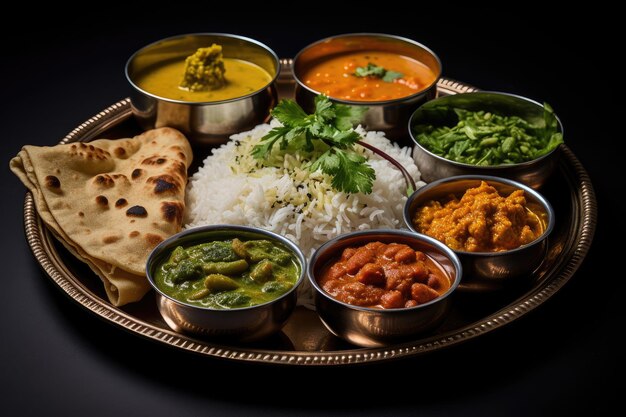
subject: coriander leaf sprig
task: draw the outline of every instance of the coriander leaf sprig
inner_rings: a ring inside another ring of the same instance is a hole
[[[331,102],[328,97],[319,94],[315,99],[315,110],[314,114],[307,114],[294,100],[283,100],[273,109],[272,114],[283,126],[273,128],[252,150],[252,156],[256,159],[264,159],[271,154],[272,150],[277,143],[282,150],[286,149],[290,143],[297,141],[304,141],[304,150],[310,152],[314,150],[314,140],[323,143],[328,148],[308,167],[311,172],[319,170],[332,177],[331,183],[334,189],[349,193],[371,193],[375,172],[367,163],[367,159],[355,151],[354,145],[360,139],[360,135],[352,128],[354,123],[359,122],[367,110],[365,107],[349,106]]]
[[[402,73],[385,69],[384,67],[379,66],[372,63],[368,63],[366,67],[356,67],[354,75],[358,77],[370,77],[379,78],[386,82],[392,82],[396,79],[401,78],[404,76]]]

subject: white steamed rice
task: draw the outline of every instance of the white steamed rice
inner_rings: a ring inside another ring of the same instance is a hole
[[[369,159],[369,163],[376,173],[372,194],[348,194],[331,189],[329,177],[319,172],[312,173],[302,168],[305,162],[297,155],[273,156],[274,167],[260,166],[249,154],[253,147],[277,122],[260,125],[249,131],[234,135],[226,144],[216,149],[204,160],[203,165],[191,178],[187,193],[186,228],[215,224],[230,224],[255,226],[281,234],[297,244],[308,258],[323,243],[341,234],[355,231],[382,228],[398,228],[402,226],[402,212],[406,197],[406,184],[401,173],[388,162],[367,150],[361,150]],[[358,126],[357,131],[362,135],[364,141],[375,146],[401,163],[417,182],[420,174],[408,147],[402,148],[386,139],[382,132],[367,132]],[[311,288],[306,280],[299,290],[299,303],[311,308],[312,302]],[[425,183],[418,181],[418,187]]]

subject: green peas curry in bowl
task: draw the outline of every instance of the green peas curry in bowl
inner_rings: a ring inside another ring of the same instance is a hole
[[[147,273],[149,281],[156,291],[159,310],[167,323],[174,330],[242,340],[255,340],[279,330],[289,317],[296,304],[296,289],[302,281],[305,268],[305,258],[298,247],[283,237],[267,231],[250,227],[227,225],[218,225],[191,229],[175,235],[155,248],[148,260]]]

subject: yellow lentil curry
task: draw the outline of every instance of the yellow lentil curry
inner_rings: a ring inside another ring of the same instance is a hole
[[[534,241],[542,234],[545,228],[545,214],[536,208],[531,209],[527,203],[523,190],[517,190],[506,196],[501,196],[495,188],[483,181],[478,187],[468,189],[460,199],[452,195],[445,203],[432,200],[418,208],[413,219],[414,225],[419,232],[426,234],[444,243],[453,250],[472,252],[497,252],[511,250]]]
[[[222,47],[214,44],[209,47],[199,49],[184,60],[178,59],[153,66],[137,77],[135,81],[140,88],[157,96],[175,100],[194,102],[212,102],[232,99],[248,95],[265,87],[272,81],[272,76],[264,69],[251,62],[238,59],[222,57]]]

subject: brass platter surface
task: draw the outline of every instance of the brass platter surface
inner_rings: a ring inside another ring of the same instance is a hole
[[[523,284],[494,294],[458,294],[454,302],[451,314],[435,332],[410,342],[381,348],[358,348],[338,339],[325,329],[314,312],[299,307],[281,333],[255,345],[224,345],[171,331],[158,314],[152,293],[148,294],[141,302],[122,307],[112,306],[107,300],[99,280],[89,269],[67,252],[56,240],[44,225],[36,210],[32,195],[27,193],[24,205],[24,222],[27,241],[38,263],[57,286],[79,305],[115,325],[143,337],[184,350],[207,356],[233,360],[292,365],[347,365],[390,360],[418,355],[451,346],[480,336],[508,324],[530,312],[553,296],[573,276],[589,250],[597,222],[597,203],[590,179],[583,166],[567,146],[561,145],[562,149],[558,172],[542,191],[555,207],[557,215],[557,225],[550,239],[545,261],[538,271]],[[127,137],[130,131],[138,132],[132,121],[129,99],[124,99],[110,106],[72,130],[60,143],[92,140],[98,137]],[[284,97],[293,94],[294,81],[291,77],[291,60],[284,58],[278,84],[279,94]],[[439,95],[455,94],[474,91],[475,87],[442,77],[437,86]]]

